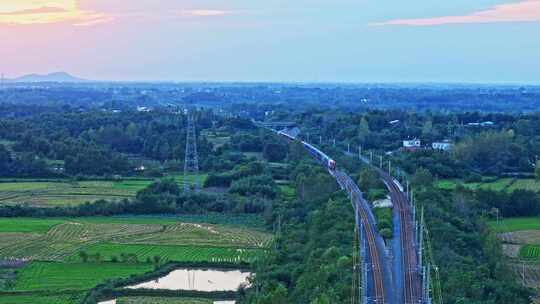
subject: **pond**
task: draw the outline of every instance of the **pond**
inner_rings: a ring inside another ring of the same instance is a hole
[[[187,290],[208,291],[235,291],[242,285],[249,285],[247,280],[251,273],[246,271],[234,270],[200,269],[178,269],[173,271],[161,278],[126,287],[132,289],[138,289],[142,288],[149,289]]]
[[[214,301],[213,304],[235,304],[235,301]],[[109,300],[111,301],[106,301],[100,302],[97,304],[116,304],[117,301],[115,300]]]
[[[235,291],[241,286],[249,286],[248,279],[252,273],[246,271],[236,270],[202,269],[193,269],[181,268],[173,271],[161,278],[126,287],[130,289],[139,289],[143,288],[148,289],[186,290],[208,291]],[[234,304],[236,301],[214,301],[214,304]],[[116,299],[112,300],[100,302],[99,304],[116,304]]]

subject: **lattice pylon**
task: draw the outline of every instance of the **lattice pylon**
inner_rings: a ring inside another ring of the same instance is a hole
[[[192,184],[188,179],[189,174],[198,175],[199,173],[199,167],[198,160],[197,143],[196,130],[195,119],[192,113],[188,113],[187,116],[186,141],[186,145],[184,167],[184,191],[188,192],[192,186],[197,191],[200,187],[197,182],[197,178],[194,178]]]

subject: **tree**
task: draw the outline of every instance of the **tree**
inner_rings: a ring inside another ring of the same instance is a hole
[[[3,172],[8,172],[9,164],[11,160],[10,154],[8,150],[6,149],[4,145],[0,144],[0,172],[5,173]]]
[[[366,193],[373,189],[377,188],[381,188],[384,187],[376,171],[368,167],[364,167],[360,173],[360,178],[359,176],[358,184],[361,190]]]
[[[154,256],[153,257],[153,262],[155,267],[158,268],[160,264],[161,260],[161,257],[156,255]]]
[[[358,136],[361,142],[364,143],[366,139],[369,134],[370,130],[369,128],[369,124],[365,116],[363,116],[360,122],[358,129]]]
[[[80,251],[79,254],[79,256],[83,262],[87,262],[89,257],[88,253],[87,253],[84,251]]]
[[[287,299],[287,289],[281,284],[276,284],[278,285],[273,287],[268,291],[265,296],[263,296],[260,302],[262,304],[285,304],[289,303]]]
[[[285,159],[287,152],[287,148],[282,145],[274,143],[269,143],[264,146],[263,153],[263,157],[270,162],[277,162],[281,161]]]
[[[430,171],[426,169],[422,168],[418,168],[420,169],[417,169],[411,180],[412,185],[419,187],[426,187],[433,184],[433,177]]]

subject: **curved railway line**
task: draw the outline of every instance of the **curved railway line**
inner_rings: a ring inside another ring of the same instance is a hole
[[[423,284],[422,267],[417,249],[418,245],[416,226],[414,222],[414,210],[409,201],[406,194],[395,179],[388,173],[374,166],[390,193],[390,198],[394,205],[395,217],[399,223],[399,254],[394,254],[394,261],[399,258],[399,270],[392,274],[384,243],[376,227],[376,222],[370,207],[355,182],[344,172],[336,169],[336,162],[322,151],[305,141],[300,141],[310,154],[320,162],[338,182],[342,190],[346,191],[354,207],[357,228],[363,232],[367,245],[367,254],[364,258],[370,270],[370,274],[364,283],[366,298],[361,300],[361,303],[391,304],[401,302],[407,304],[418,304],[431,303],[423,294]],[[295,142],[298,139],[280,130],[277,134]],[[369,161],[363,158],[363,161],[371,165]],[[394,285],[399,281],[399,289]],[[400,281],[395,276],[400,276]]]
[[[377,244],[375,228],[371,222],[366,206],[360,191],[357,186],[348,175],[340,171],[335,171],[333,175],[341,186],[349,195],[353,203],[354,209],[359,215],[361,223],[360,227],[357,229],[363,229],[367,242],[367,249],[372,271],[373,295],[372,299],[374,303],[387,303],[383,269],[382,265],[384,262],[383,257]]]

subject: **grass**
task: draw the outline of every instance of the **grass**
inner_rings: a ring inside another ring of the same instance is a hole
[[[190,215],[146,215],[124,216],[100,217],[86,217],[74,219],[66,219],[73,221],[73,220],[84,223],[108,223],[131,224],[175,224],[180,222],[197,223],[204,223],[218,225],[236,226],[260,229],[264,229],[264,219],[260,216],[252,214],[243,214],[233,215],[217,213],[210,214],[204,214],[200,215],[196,214]]]
[[[120,247],[130,244],[153,247],[166,246],[183,246],[233,248],[252,248],[259,249],[266,248],[270,241],[272,235],[255,229],[251,229],[222,225],[216,225],[180,222],[174,218],[160,218],[156,217],[146,218],[131,217],[123,218],[101,218],[66,219],[53,221],[46,219],[40,220],[23,218],[15,219],[2,219],[0,222],[5,231],[0,233],[0,258],[30,258],[45,261],[62,261],[80,251],[101,244],[116,244]],[[168,249],[160,252],[165,255],[171,255],[172,249]],[[229,258],[233,256],[230,252],[223,256],[219,255],[217,257]],[[160,255],[153,248],[149,255]],[[182,255],[183,260],[187,259]]]
[[[263,153],[261,152],[242,152],[242,154],[248,158],[255,158],[257,160],[263,160]]]
[[[540,262],[540,246],[536,245],[525,245],[520,249],[519,256],[522,258],[532,260],[539,260]]]
[[[35,294],[37,295],[2,295],[0,298],[0,304],[54,304],[69,304],[78,303],[82,300],[82,296],[78,294],[71,294],[52,296],[46,296]]]
[[[14,288],[15,291],[29,291],[44,290],[51,291],[74,290],[86,290],[92,288],[107,279],[128,277],[133,274],[141,274],[149,271],[153,269],[152,264],[102,263],[98,264],[86,263],[68,263],[33,262],[19,270],[16,282]]]
[[[204,136],[214,147],[214,149],[221,147],[230,142],[230,139],[229,132],[213,131],[207,130],[203,130],[200,136]]]
[[[437,186],[442,189],[449,190],[454,190],[460,182],[464,186],[472,190],[481,189],[500,191],[506,191],[511,192],[518,189],[523,190],[540,191],[540,181],[533,179],[524,179],[506,178],[502,178],[494,181],[471,183],[464,183],[460,180],[454,179],[447,179],[441,180],[437,182]]]
[[[520,218],[511,218],[500,220],[498,224],[496,221],[487,222],[491,229],[497,232],[509,232],[529,230],[540,230],[540,217],[522,217]]]
[[[540,181],[535,179],[516,179],[514,183],[508,188],[509,192],[517,189],[521,189],[535,191],[540,191]]]
[[[84,203],[88,201],[95,201],[101,199],[118,199],[134,197],[137,192],[150,184],[152,180],[142,181],[120,181],[116,182],[110,181],[91,181],[71,182],[66,180],[56,181],[50,181],[45,182],[38,181],[28,182],[24,181],[0,183],[0,202],[6,204],[11,204],[26,203],[37,206],[59,206],[76,205]]]
[[[282,195],[283,195],[284,199],[289,200],[294,200],[294,199],[296,196],[296,192],[295,188],[287,184],[283,184],[285,185],[280,185],[278,186],[280,190]]]
[[[195,182],[199,185],[204,185],[205,180],[208,176],[208,174],[200,174],[196,175],[187,175],[186,178],[188,183],[190,184],[194,184]],[[181,186],[185,185],[184,184],[184,177],[183,173],[174,173],[176,174],[171,174],[167,176],[172,178]]]
[[[36,206],[43,206],[47,207],[77,205],[87,202],[92,202],[100,199],[115,200],[134,197],[136,193],[154,182],[154,179],[127,179],[120,181],[110,181],[98,180],[74,182],[66,179],[48,180],[17,179],[15,180],[3,180],[0,184],[0,204],[17,204],[26,203]],[[187,175],[188,183],[197,182],[202,185],[208,174],[200,174],[198,175]],[[184,181],[183,174],[172,174],[167,176],[174,178],[179,185],[183,187]]]
[[[206,299],[182,298],[162,297],[123,297],[118,299],[117,300],[117,304],[212,304],[213,302],[212,300]]]
[[[16,142],[7,140],[3,139],[0,139],[0,145],[2,145],[6,147],[10,152],[12,147],[15,143]]]
[[[243,249],[212,247],[189,246],[154,245],[146,244],[123,244],[101,243],[84,248],[85,252],[91,255],[98,253],[104,261],[111,261],[114,256],[120,261],[122,255],[134,254],[139,262],[145,262],[148,258],[151,259],[155,256],[159,256],[163,262],[169,261],[180,262],[251,262],[258,256],[263,253],[263,249]],[[77,252],[67,258],[67,261],[80,262],[81,260]]]
[[[51,229],[54,226],[65,222],[65,220],[55,219],[49,219],[27,218],[0,218],[0,232],[18,232],[25,233],[30,232],[41,233],[45,233]]]
[[[0,219],[0,259],[11,258],[28,259],[32,262],[16,270],[16,276],[0,275],[0,279],[9,280],[10,292],[25,292],[24,295],[2,297],[1,303],[56,303],[77,303],[78,299],[73,299],[74,292],[81,296],[87,290],[108,279],[127,277],[152,270],[154,265],[146,260],[159,256],[161,262],[173,261],[178,262],[226,262],[230,263],[251,262],[265,251],[272,236],[257,229],[224,225],[180,222],[177,217],[139,216],[127,216],[125,217],[99,217],[43,219],[26,218]],[[82,250],[90,255],[99,254],[100,259],[90,258],[88,262],[83,262],[79,254]]]

